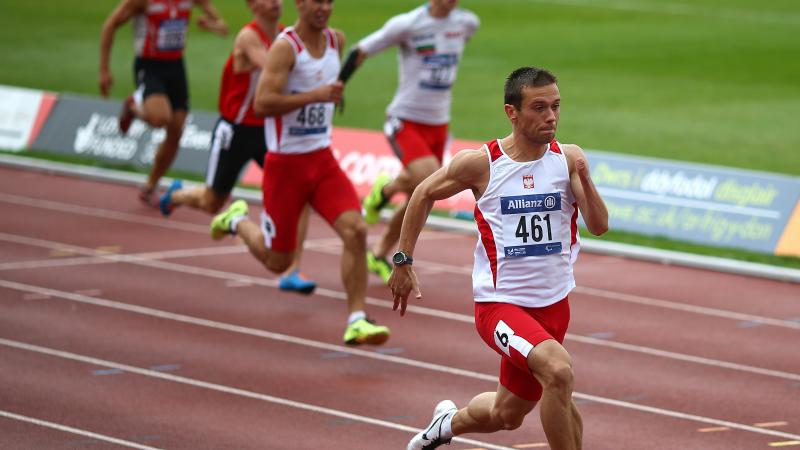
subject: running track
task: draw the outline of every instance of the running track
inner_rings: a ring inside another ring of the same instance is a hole
[[[495,389],[498,357],[482,343],[473,329],[470,275],[474,236],[425,230],[414,257],[424,296],[403,318],[392,312],[388,289],[373,277],[368,290],[370,314],[394,331],[384,348],[353,348],[340,345],[345,317],[338,268],[340,247],[334,234],[314,216],[302,268],[320,284],[317,294],[307,297],[278,291],[274,277],[261,268],[233,238],[213,243],[207,236],[208,216],[182,208],[167,220],[138,204],[130,187],[4,168],[0,170],[0,449],[85,448],[242,449],[402,449],[415,430],[427,424],[434,404],[445,397],[463,406],[474,394]],[[578,287],[571,296],[573,319],[565,345],[574,358],[576,376],[575,398],[585,419],[585,449],[723,449],[800,448],[800,285],[583,253],[576,268]],[[469,435],[448,449],[547,449],[536,411],[519,430],[491,435]]]

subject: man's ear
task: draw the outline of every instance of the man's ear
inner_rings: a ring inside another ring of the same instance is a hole
[[[505,104],[504,107],[507,116],[512,122],[516,120],[517,118],[518,111],[514,106],[509,104]]]

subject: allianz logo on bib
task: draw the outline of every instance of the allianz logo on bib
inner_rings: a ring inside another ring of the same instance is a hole
[[[556,192],[557,193],[538,194],[515,196],[501,197],[501,214],[516,214],[532,212],[543,212],[561,210],[561,204],[560,193]]]

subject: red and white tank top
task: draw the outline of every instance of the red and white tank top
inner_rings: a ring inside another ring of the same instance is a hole
[[[181,58],[185,46],[187,31],[193,4],[191,0],[149,0],[145,11],[134,17],[134,47],[136,56],[147,59],[172,60]]]
[[[507,156],[498,139],[485,144],[483,148],[488,154],[490,162],[490,177],[486,190],[476,204],[475,217],[479,231],[473,274],[473,293],[476,302],[502,302],[528,307],[544,307],[563,299],[575,286],[573,268],[579,249],[577,222],[578,210],[571,188],[567,161],[558,142],[552,141],[547,152],[538,160],[527,162],[516,162]]]
[[[279,116],[265,118],[265,131],[267,138],[267,147],[270,152],[290,154],[308,153],[331,146],[332,121],[334,106],[333,102],[307,104],[302,107]],[[289,74],[284,93],[289,94],[309,91],[336,81],[340,68],[339,44],[335,32],[329,28],[323,31],[327,41],[325,52],[319,59],[310,55],[304,44],[292,27],[288,27],[276,39],[286,39],[292,46],[295,56],[295,63]]]
[[[264,117],[256,115],[253,110],[253,101],[258,81],[262,71],[262,67],[255,67],[250,71],[234,73],[234,60],[233,53],[231,53],[224,67],[221,81],[218,105],[221,116],[226,120],[235,124],[242,124],[250,126],[264,126]],[[271,45],[272,41],[254,20],[244,26],[255,31],[267,50]]]

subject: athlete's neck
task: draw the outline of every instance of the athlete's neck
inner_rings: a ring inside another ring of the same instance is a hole
[[[263,17],[255,16],[254,19],[258,27],[272,40],[277,36],[278,32],[278,21]]]
[[[305,22],[301,21],[297,21],[294,26],[294,30],[300,38],[312,56],[317,57],[324,53],[327,42],[326,38],[323,33],[323,29],[317,29]]]
[[[428,7],[428,11],[429,15],[435,18],[439,19],[446,18],[449,14],[451,10],[445,6],[437,6],[431,3],[429,3]]]
[[[533,142],[515,134],[512,134],[500,140],[503,149],[508,157],[517,162],[528,162],[537,160],[541,158],[549,148],[549,143],[542,144]]]

